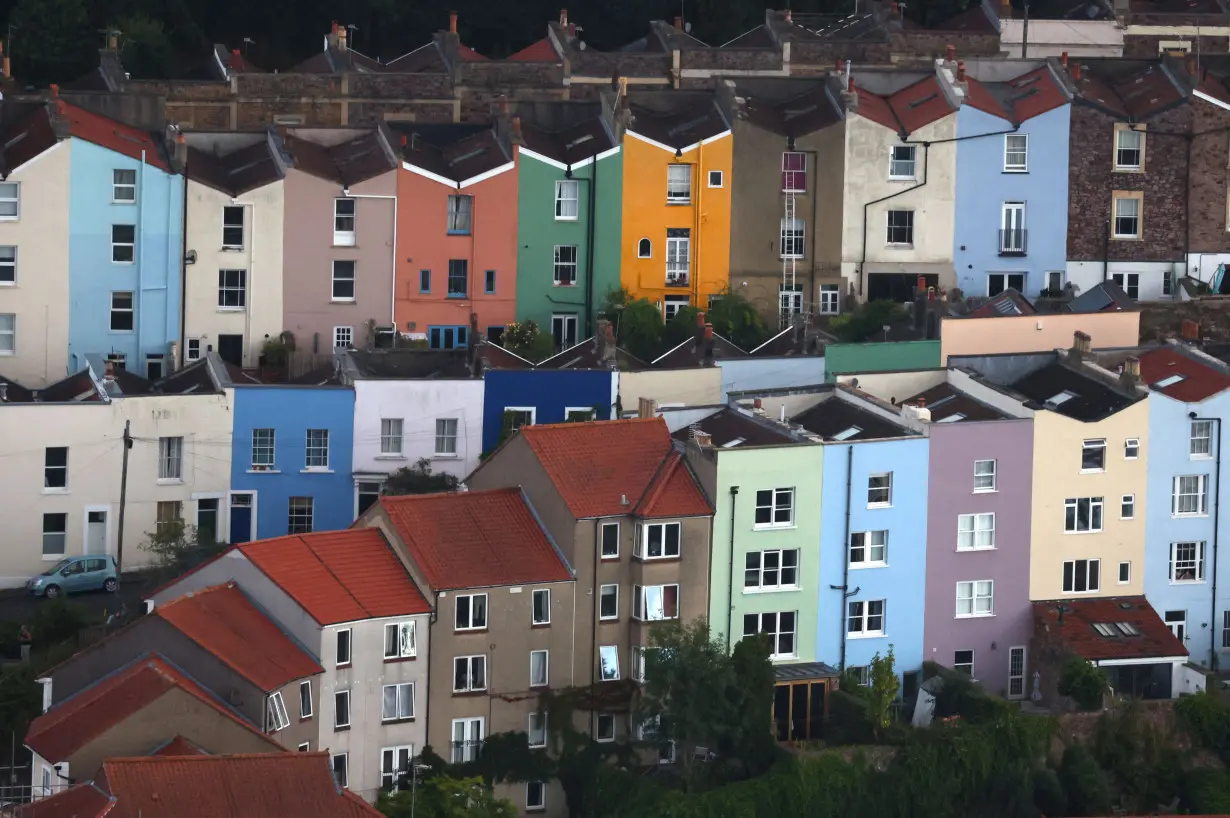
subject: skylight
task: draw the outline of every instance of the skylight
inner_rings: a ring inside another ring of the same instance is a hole
[[[1134,624],[1125,622],[1118,622],[1114,624],[1122,633],[1128,636],[1135,636],[1140,635],[1140,631]]]
[[[1093,623],[1094,630],[1104,637],[1118,637],[1118,632],[1110,624],[1104,623]]]
[[[966,418],[964,414],[958,412],[937,421],[939,423],[948,423],[957,422]]]
[[[1152,384],[1153,388],[1163,388],[1180,383],[1187,377],[1181,374],[1174,374]]]
[[[590,134],[585,134],[565,144],[566,149],[571,149],[585,142],[592,140],[594,137]]]
[[[724,448],[732,448],[738,446],[742,443],[745,442],[745,438],[739,437],[727,442],[721,446]]]
[[[1055,406],[1061,405],[1071,399],[1076,397],[1076,394],[1065,390],[1049,398],[1046,402]]]
[[[862,431],[861,427],[852,426],[831,437],[834,440],[843,441],[853,437]]]

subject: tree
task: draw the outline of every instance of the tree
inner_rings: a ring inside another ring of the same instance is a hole
[[[1058,692],[1073,699],[1082,710],[1098,710],[1102,705],[1104,696],[1109,690],[1109,681],[1103,672],[1082,658],[1073,656],[1063,665],[1058,686]]]
[[[694,789],[700,777],[697,765],[698,747],[731,754],[723,760],[742,760],[750,768],[748,752],[760,757],[768,734],[767,715],[771,711],[772,679],[768,638],[750,638],[737,659],[726,653],[724,641],[711,638],[707,622],[700,620],[687,626],[674,621],[656,626],[652,632],[645,660],[646,679],[635,715],[641,724],[658,724],[655,740],[663,748],[672,741],[683,775],[685,789]]]
[[[601,315],[615,326],[616,344],[647,363],[659,356],[665,327],[661,311],[651,302],[646,299],[633,299],[626,289],[609,291]]]
[[[455,778],[445,774],[435,774],[419,781],[415,787],[405,786],[393,794],[381,793],[376,804],[377,809],[390,818],[461,818],[515,818],[520,812],[509,800],[496,798],[488,784],[478,777],[466,778]]]
[[[845,342],[861,342],[883,331],[883,327],[893,325],[905,319],[906,315],[905,309],[894,301],[880,300],[866,303],[854,310],[835,317],[829,323],[829,329]]]
[[[691,306],[680,308],[670,322],[665,323],[661,338],[659,355],[672,349],[695,335],[697,324],[696,316],[700,313],[699,307]]]
[[[176,576],[194,567],[221,550],[222,544],[204,541],[195,527],[185,524],[183,520],[176,520],[172,522],[162,523],[152,532],[146,532],[142,548],[154,556],[155,567],[170,576]]]
[[[9,27],[14,32],[9,44],[14,63],[13,72],[25,81],[37,83],[74,80],[97,65],[98,43],[94,42],[95,35],[91,31],[86,0],[19,0],[9,18]]]
[[[554,336],[543,332],[536,322],[530,319],[520,322],[513,322],[506,326],[501,342],[504,348],[533,363],[537,363],[550,357],[556,352]]]
[[[767,340],[770,334],[761,315],[751,303],[740,294],[732,291],[728,288],[716,297],[706,315],[707,322],[712,324],[716,333],[722,335],[741,348],[748,351],[754,349]]]
[[[420,458],[413,466],[401,468],[389,475],[382,487],[380,494],[394,496],[456,491],[459,485],[459,478],[454,475],[446,473],[433,473],[429,458]]]
[[[892,706],[897,697],[900,687],[900,681],[894,669],[894,648],[890,643],[887,654],[884,658],[877,652],[870,662],[868,687],[870,714],[878,729],[882,731],[891,724]]]
[[[170,78],[174,69],[175,55],[174,50],[164,28],[163,22],[138,13],[122,19],[112,28],[121,32],[120,55],[125,69],[134,77],[145,79],[161,79]]]

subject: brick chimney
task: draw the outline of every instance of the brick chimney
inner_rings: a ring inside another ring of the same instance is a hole
[[[568,13],[566,8],[560,10],[559,19],[559,25],[562,27],[567,27],[568,23]]]
[[[335,19],[331,24],[331,29],[326,38],[327,47],[334,48],[338,47],[339,29],[339,24]]]
[[[953,63],[956,61],[956,47],[952,44],[948,44],[946,47],[946,62]]]
[[[709,433],[697,430],[692,433],[692,439],[696,446],[701,449],[707,449],[712,448],[712,438]]]
[[[50,96],[53,100],[58,99],[60,95],[60,86],[54,83],[49,85]]]
[[[1074,337],[1073,344],[1068,353],[1068,359],[1075,363],[1078,363],[1091,354],[1091,337],[1087,334],[1081,331],[1074,331]]]
[[[683,20],[682,16],[676,16],[674,19],[674,28],[676,32],[683,33],[684,29],[683,24]]]
[[[339,26],[336,36],[336,46],[338,50],[343,52],[347,50],[347,29],[343,26]]]
[[[455,11],[449,11],[449,26],[448,31],[452,34],[457,34],[458,30],[457,26],[458,20],[458,13]]]
[[[105,362],[104,380],[110,382],[115,380],[115,370],[114,361],[108,358]]]
[[[1078,81],[1081,80],[1081,65],[1078,63],[1073,66],[1071,72],[1074,79]]]
[[[1061,65],[1065,70],[1068,68],[1068,52],[1065,51],[1061,53],[1060,59]]]
[[[1139,357],[1131,356],[1124,361],[1122,370],[1120,374],[1120,384],[1127,391],[1131,392],[1141,383],[1140,364]]]
[[[1012,19],[1012,9],[1010,0],[1002,0],[1000,10],[998,15],[1001,20],[1006,19]]]

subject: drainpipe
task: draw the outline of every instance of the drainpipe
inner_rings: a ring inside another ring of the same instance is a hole
[[[734,560],[734,551],[736,504],[736,499],[739,492],[739,486],[730,486],[730,500],[731,506],[730,510],[729,563],[729,576],[728,583],[729,587],[728,600],[727,629],[726,628],[728,654],[732,651],[733,647],[732,621],[733,617],[733,599],[735,591],[735,582],[733,570]]]
[[[134,230],[136,273],[136,284],[133,295],[133,318],[136,337],[136,360],[133,366],[139,366],[143,357],[142,332],[144,279],[143,275],[144,239],[143,235],[144,223],[143,218],[146,190],[144,185],[146,160],[146,150],[141,150],[141,165],[139,173],[139,189],[137,195],[137,224]],[[129,371],[142,371],[138,369]]]
[[[1109,277],[1108,271],[1109,259],[1110,238],[1111,234],[1111,220],[1105,221],[1104,239],[1103,282],[1107,281]]]
[[[590,684],[591,688],[597,683],[598,648],[597,643],[597,628],[601,602],[598,581],[598,568],[601,558],[601,520],[595,517],[593,534],[594,544],[594,565],[592,574],[591,591],[593,602],[591,606],[591,643],[590,647],[591,657],[591,677]]]
[[[1222,453],[1222,423],[1220,417],[1200,418],[1194,410],[1187,415],[1191,421],[1209,421],[1217,423],[1217,446],[1215,462],[1213,504],[1213,529],[1212,552],[1210,561],[1212,597],[1210,623],[1210,668],[1216,672],[1218,665],[1218,655],[1216,650],[1217,616],[1217,561],[1219,538],[1220,472]]]
[[[398,195],[352,194],[347,186],[343,186],[342,192],[345,198],[355,199],[391,200],[393,204],[391,288],[390,315],[394,328],[394,336],[397,330],[395,313],[396,305],[396,284],[398,217]],[[473,210],[471,210],[471,219],[473,219]],[[356,281],[356,297],[357,295],[357,279]],[[358,222],[356,213],[356,227]]]
[[[585,315],[586,319],[584,337],[591,337],[594,333],[593,313],[594,295],[594,270],[596,217],[596,198],[598,159],[596,151],[591,160],[591,172],[589,181],[589,195],[587,235],[587,246]]]
[[[185,156],[183,171],[183,190],[181,214],[181,252],[180,256],[181,280],[181,291],[179,344],[178,353],[179,360],[168,362],[178,368],[182,368],[185,362],[187,333],[186,318],[188,294],[187,289],[187,277],[188,273],[187,254],[188,247],[187,224],[189,174],[187,160]],[[164,375],[170,374],[168,367]]]
[[[838,619],[840,631],[840,663],[839,670],[844,672],[846,665],[847,637],[847,608],[846,601],[852,594],[848,591],[849,569],[848,546],[850,535],[852,492],[852,473],[853,445],[847,445],[847,471],[844,534],[842,545],[842,554],[843,574],[842,585],[836,588],[842,592],[840,598],[841,610]]]

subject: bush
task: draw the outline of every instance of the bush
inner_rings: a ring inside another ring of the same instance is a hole
[[[893,301],[881,300],[868,302],[854,310],[838,316],[830,320],[828,328],[844,342],[861,342],[883,331],[883,326],[891,326],[907,318],[905,308]]]
[[[555,351],[555,342],[553,336],[542,331],[534,320],[524,320],[526,321],[509,323],[505,328],[501,341],[504,348],[533,363],[537,363],[551,356]]]
[[[1079,657],[1072,657],[1063,666],[1058,687],[1058,692],[1073,699],[1080,708],[1087,711],[1101,709],[1105,695],[1109,689],[1109,681],[1103,672],[1085,660]]]
[[[1068,806],[1070,814],[1093,816],[1110,814],[1111,808],[1111,797],[1108,777],[1088,750],[1079,745],[1071,745],[1065,750],[1059,773],[1067,796]]]
[[[824,725],[825,740],[832,744],[870,744],[875,738],[875,725],[867,698],[840,689],[829,693],[829,716]]]
[[[1194,743],[1204,748],[1218,753],[1225,762],[1230,755],[1230,710],[1215,693],[1201,692],[1196,694],[1182,697],[1175,702],[1174,708],[1176,723],[1191,736]]]
[[[80,607],[61,598],[57,598],[40,605],[31,627],[32,635],[43,647],[70,639],[75,639],[79,631],[87,626],[87,618]]]
[[[1034,802],[1043,815],[1051,816],[1067,815],[1067,796],[1063,785],[1057,772],[1049,767],[1042,767],[1035,770],[1033,776],[1033,796]]]
[[[1223,770],[1207,768],[1190,770],[1184,777],[1183,788],[1185,793],[1184,806],[1194,814],[1230,814],[1230,774]]]

